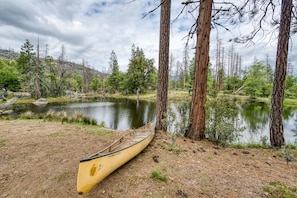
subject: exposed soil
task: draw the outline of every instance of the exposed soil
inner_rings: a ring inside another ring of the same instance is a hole
[[[272,181],[282,182],[285,186],[296,187],[297,183],[297,162],[292,162],[287,165],[286,161],[280,156],[280,151],[269,149],[248,149],[218,148],[206,141],[193,141],[183,138],[177,138],[177,149],[170,151],[171,137],[163,133],[157,135],[152,143],[142,153],[106,178],[86,195],[78,195],[76,191],[76,179],[79,159],[91,154],[110,143],[119,136],[119,132],[106,130],[101,136],[93,133],[104,130],[96,126],[85,126],[53,122],[12,120],[14,121],[0,121],[0,197],[107,197],[125,197],[129,198],[148,197],[232,197],[270,197],[262,188]],[[158,170],[169,178],[167,182],[151,178],[151,171]]]

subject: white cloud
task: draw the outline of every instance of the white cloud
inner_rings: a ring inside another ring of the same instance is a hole
[[[27,38],[33,45],[37,45],[37,38],[39,38],[41,50],[44,51],[46,43],[49,45],[49,54],[57,59],[61,52],[61,45],[65,47],[67,60],[80,63],[84,59],[93,67],[101,71],[108,68],[109,57],[112,50],[116,52],[121,70],[125,71],[129,62],[132,44],[141,47],[148,58],[154,58],[156,68],[158,63],[159,31],[159,9],[144,18],[143,15],[147,13],[158,5],[159,1],[138,0],[128,3],[131,0],[106,0],[102,1],[88,0],[75,0],[71,1],[67,0],[13,0],[0,0],[0,48],[8,49],[8,47],[18,51]],[[170,44],[171,52],[174,56],[176,60],[181,60],[183,55],[184,46],[189,29],[195,21],[194,18],[197,13],[190,14],[185,12],[171,25],[171,40]],[[266,54],[275,57],[275,51],[276,47],[275,42],[269,42],[270,36],[265,35],[258,40],[266,45],[260,44],[257,40],[257,45],[248,47],[245,44],[235,45],[236,50],[241,54],[244,65],[251,65],[255,55],[259,60],[264,59]],[[240,29],[236,26],[232,27],[232,34],[219,29],[219,36],[223,41],[226,48],[231,44],[227,41],[235,35],[240,33],[242,34],[250,31],[251,25],[244,26],[242,24]],[[182,8],[181,1],[172,1],[172,20],[178,16]],[[211,52],[210,56],[212,61],[214,54],[214,47],[216,44],[216,31],[213,29],[211,37]],[[292,45],[290,56],[291,61],[296,61],[296,46]],[[195,47],[195,40],[190,40],[190,48]],[[190,57],[193,57],[194,50],[190,50]]]

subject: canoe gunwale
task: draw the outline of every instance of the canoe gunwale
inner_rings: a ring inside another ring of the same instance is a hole
[[[149,128],[151,129],[143,129],[149,131],[150,133],[140,140],[138,141],[136,141],[130,145],[129,145],[117,150],[105,153],[101,153],[104,151],[108,150],[114,145],[120,142],[125,141],[124,139],[132,134],[137,132],[137,130],[134,130],[128,133],[120,138],[116,140],[111,144],[97,152],[96,153],[89,156],[85,158],[80,159],[80,162],[84,162],[89,161],[103,157],[117,153],[127,149],[135,145],[140,143],[140,142],[144,141],[149,138],[150,138],[151,135],[154,135],[155,132],[153,128]]]

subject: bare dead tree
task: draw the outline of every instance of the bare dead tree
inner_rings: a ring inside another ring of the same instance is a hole
[[[40,60],[39,51],[40,53],[39,44],[39,39],[38,37],[37,50],[37,57],[36,64],[35,79],[35,95],[34,97],[36,101],[39,98],[40,94],[39,86],[39,82],[40,74],[39,76],[40,68]]]
[[[173,77],[172,79],[173,74],[173,70],[174,64],[173,66],[174,62],[174,58],[173,54],[170,55],[169,64],[169,80],[172,82],[173,82]],[[169,85],[168,89],[170,90],[172,88],[171,85],[172,83],[169,83]]]
[[[183,89],[186,89],[187,76],[188,72],[188,62],[189,58],[188,49],[188,43],[185,44],[184,53],[184,66],[183,81]]]

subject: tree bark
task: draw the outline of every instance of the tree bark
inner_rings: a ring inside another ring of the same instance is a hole
[[[168,129],[162,124],[162,120],[165,118],[167,110],[168,87],[168,80],[169,56],[169,52],[170,30],[170,18],[171,0],[161,0],[161,5],[160,27],[159,50],[159,67],[157,94],[156,124],[155,129],[158,130],[162,130],[166,131]]]
[[[200,140],[205,138],[204,129],[205,131],[205,109],[207,86],[208,63],[209,61],[209,45],[211,25],[211,18],[212,6],[213,0],[201,0],[200,3],[198,20],[196,50],[195,60],[194,77],[193,88],[192,101],[191,105],[190,114],[191,124],[186,132],[185,136],[191,139]]]
[[[288,45],[290,34],[291,17],[292,7],[292,0],[282,0],[281,13],[281,17],[279,31],[276,59],[273,88],[271,103],[270,122],[270,141],[271,145],[276,147],[280,147],[285,144],[284,135],[283,125],[282,120],[282,110],[284,94],[285,84],[287,65],[288,49]]]

